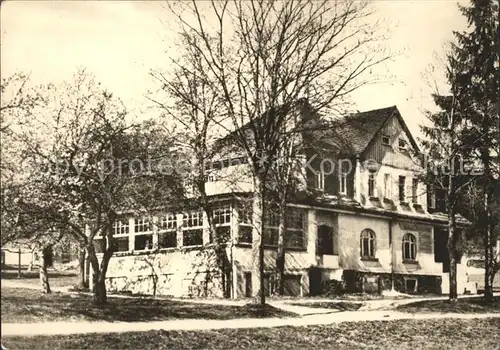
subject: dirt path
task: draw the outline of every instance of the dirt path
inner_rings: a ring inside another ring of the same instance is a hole
[[[386,312],[382,311],[349,311],[338,313],[306,316],[298,318],[243,319],[225,320],[212,320],[192,319],[146,322],[50,322],[31,324],[2,324],[2,337],[14,336],[59,335],[99,333],[138,332],[156,330],[203,330],[274,327],[287,326],[299,326],[320,325],[345,322],[382,321],[405,319],[441,319],[445,318],[466,319],[500,318],[500,314],[496,313],[484,314],[442,314],[438,313],[426,314],[413,314],[390,311]]]

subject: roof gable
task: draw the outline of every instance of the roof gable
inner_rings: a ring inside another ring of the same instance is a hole
[[[417,152],[419,152],[419,148],[400,113],[396,106],[389,107],[353,114],[346,117],[342,120],[338,122],[337,126],[339,130],[339,134],[351,144],[352,150],[355,154],[362,154],[370,145],[379,133],[380,131],[392,117],[396,117],[399,122],[409,141]]]

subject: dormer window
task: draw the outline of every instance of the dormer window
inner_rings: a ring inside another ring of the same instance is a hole
[[[406,142],[405,140],[400,138],[398,141],[399,149],[401,151],[402,151],[406,150],[407,146]]]
[[[386,135],[383,135],[382,138],[382,144],[388,146],[390,146],[390,137]]]

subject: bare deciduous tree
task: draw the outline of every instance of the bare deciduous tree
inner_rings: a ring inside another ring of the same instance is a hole
[[[300,99],[307,98],[316,109],[335,111],[344,108],[347,95],[367,82],[363,75],[372,67],[389,58],[380,48],[381,37],[375,33],[379,23],[369,23],[371,13],[365,1],[346,0],[342,1],[228,1],[204,3],[194,2],[169,5],[169,9],[180,21],[182,38],[187,42],[189,52],[195,53],[202,63],[194,67],[180,59],[175,62],[176,66],[192,72],[194,76],[203,77],[204,83],[218,103],[218,114],[225,116],[228,122],[221,124],[230,134],[226,140],[239,148],[241,152],[248,160],[253,182],[252,210],[254,230],[252,247],[254,264],[252,276],[252,291],[261,304],[265,303],[263,272],[264,268],[262,236],[264,223],[263,214],[266,210],[267,184],[272,160],[277,158],[282,139],[298,132],[301,123],[296,120],[295,110]],[[194,100],[191,106],[200,111],[199,100]]]

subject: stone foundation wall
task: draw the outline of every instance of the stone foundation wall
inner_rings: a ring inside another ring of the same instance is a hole
[[[332,280],[324,281],[323,286],[323,294],[332,295],[337,295],[345,293],[376,293],[391,289],[392,285],[391,278],[391,274],[382,273],[380,274],[361,272],[352,270],[344,270],[341,280]],[[441,276],[419,275],[412,275],[394,274],[394,288],[397,292],[412,294],[442,294],[441,285],[442,283]],[[413,283],[415,283],[415,287],[412,291],[406,287],[413,287]],[[405,282],[410,279],[410,282]]]

